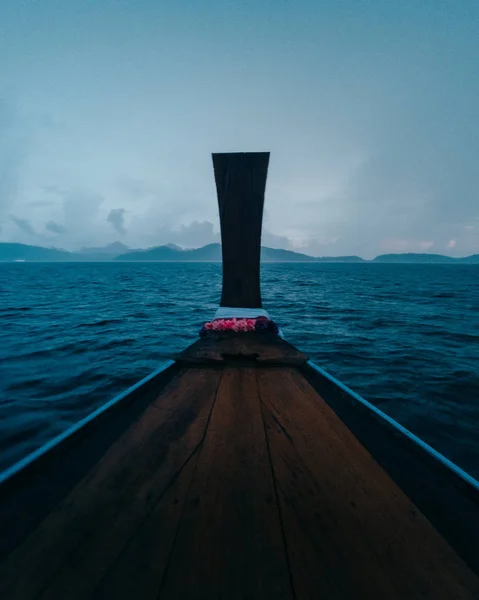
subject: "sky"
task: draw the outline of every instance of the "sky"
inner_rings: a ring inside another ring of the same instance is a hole
[[[211,152],[271,151],[263,230],[263,245],[293,249],[317,256],[359,255],[367,259],[386,252],[430,252],[461,256],[479,253],[479,6],[477,0],[69,0],[1,0],[0,5],[0,241],[75,249],[120,241],[133,248],[172,243],[192,248],[219,240],[219,222]]]

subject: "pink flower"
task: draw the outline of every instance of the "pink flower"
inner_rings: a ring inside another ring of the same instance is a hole
[[[227,331],[241,332],[256,331],[270,331],[277,332],[278,330],[277,325],[264,316],[261,316],[253,319],[247,318],[214,319],[212,322],[206,322],[201,331],[200,336],[205,334],[205,332],[210,331],[220,332]]]

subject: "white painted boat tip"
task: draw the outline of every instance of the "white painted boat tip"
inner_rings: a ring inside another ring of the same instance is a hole
[[[220,307],[216,310],[214,318],[217,319],[245,318],[250,318],[252,319],[258,317],[263,316],[270,319],[268,312],[262,308],[246,308],[224,307]]]

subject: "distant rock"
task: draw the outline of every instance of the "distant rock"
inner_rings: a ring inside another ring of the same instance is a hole
[[[113,260],[120,261],[128,261],[141,262],[145,261],[164,262],[178,261],[205,262],[214,262],[221,261],[221,246],[218,244],[211,244],[197,249],[185,250],[173,244],[166,245],[155,247],[145,250],[139,250],[119,255]]]
[[[120,242],[114,242],[103,247],[85,247],[78,251],[73,252],[77,260],[91,262],[103,262],[112,260],[116,256],[129,252],[135,252],[131,248]]]
[[[217,243],[213,243],[196,249],[184,250],[177,259],[180,260],[185,260],[197,262],[221,262],[222,258],[221,249],[221,245]]]
[[[221,245],[218,243],[213,243],[200,248],[184,250],[172,244],[157,247],[142,251],[131,252],[118,256],[113,260],[120,261],[171,261],[194,262],[222,262]],[[274,249],[262,246],[261,251],[261,262],[363,262],[363,259],[354,256],[344,257],[322,258],[317,258],[293,251],[281,249]]]
[[[406,253],[404,254],[388,254],[377,256],[373,262],[391,263],[428,264],[450,263],[466,262],[473,257],[468,257],[468,259],[461,259],[435,254],[430,254],[424,253],[420,254],[416,253]]]
[[[316,259],[313,257],[304,254],[292,251],[281,249],[274,249],[266,247],[261,247],[261,258],[262,262],[314,262]]]
[[[194,249],[183,249],[173,243],[147,249],[131,249],[118,241],[103,247],[84,248],[80,251],[72,252],[58,249],[12,243],[0,243],[0,262],[26,261],[31,262],[99,262],[110,261],[141,262],[222,262],[221,246],[218,242]],[[454,264],[479,264],[479,254],[461,258],[456,258],[435,254],[387,254],[378,256],[372,261],[367,261],[357,256],[329,257],[314,257],[294,251],[261,247],[261,260],[265,263],[283,262],[360,263],[380,263],[439,264],[443,263]]]
[[[354,255],[350,256],[328,257],[320,257],[312,259],[317,262],[337,262],[356,263],[360,263],[369,262],[364,259],[357,256]]]
[[[13,243],[0,243],[0,262],[12,262],[16,261],[37,262],[60,262],[75,261],[76,259],[70,252],[63,250]]]
[[[479,264],[479,254],[475,254],[467,257],[459,258],[458,257],[457,261],[464,264]]]
[[[281,249],[275,249],[264,247],[262,248],[261,258],[263,262],[364,262],[362,258],[355,256],[333,257],[316,257],[293,251]]]
[[[85,247],[75,253],[82,254],[96,254],[117,255],[131,251],[129,247],[120,242],[114,242],[103,247]]]

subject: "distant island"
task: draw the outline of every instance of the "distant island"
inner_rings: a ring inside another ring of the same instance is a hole
[[[158,262],[221,262],[221,247],[219,243],[211,244],[195,249],[183,249],[173,244],[169,244],[146,249],[132,249],[118,242],[103,247],[85,248],[73,252],[59,249],[13,243],[0,243],[0,262]],[[435,254],[386,254],[378,256],[372,260],[366,260],[356,256],[324,257],[315,257],[289,250],[261,247],[261,260],[265,263],[296,262],[359,263],[444,264],[479,264],[479,254],[458,258]]]

